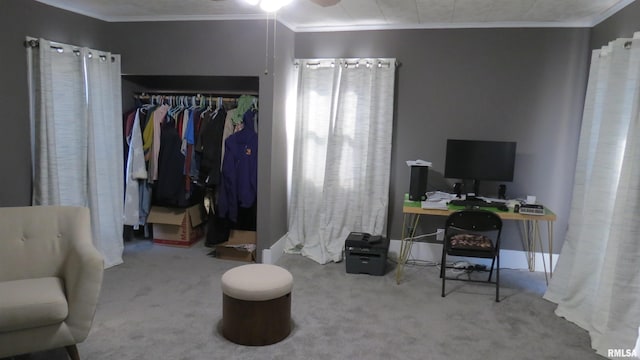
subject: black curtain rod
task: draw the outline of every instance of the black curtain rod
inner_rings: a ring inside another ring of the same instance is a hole
[[[39,40],[32,39],[30,40],[26,40],[24,41],[24,45],[27,49],[29,47],[34,48],[38,48],[39,46]]]
[[[24,43],[25,48],[39,48],[39,40],[33,39],[29,40],[25,40]],[[50,48],[53,49],[59,50],[61,53],[63,49],[61,46],[57,46],[51,45]],[[79,55],[79,50],[73,50],[73,52],[77,55]],[[100,55],[99,58],[106,60],[106,58],[104,55]],[[115,61],[115,57],[111,56],[111,61],[113,62]]]

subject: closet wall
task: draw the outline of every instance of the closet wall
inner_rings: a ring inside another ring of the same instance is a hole
[[[285,85],[292,65],[293,51],[293,33],[284,26],[278,25],[274,51],[273,22],[270,22],[268,48],[266,39],[267,23],[263,20],[236,20],[228,21],[110,23],[108,50],[122,55],[122,72],[125,76],[124,88],[152,90],[175,81],[171,87],[181,86],[182,88],[212,86],[217,90],[230,85],[241,91],[249,78],[252,85],[257,80],[260,112],[259,129],[257,230],[258,242],[257,257],[261,261],[262,249],[268,248],[286,232],[286,136],[284,131]]]
[[[269,30],[270,38],[266,39],[266,24],[265,20],[122,23],[109,23],[49,6],[32,0],[3,0],[0,12],[0,44],[2,51],[0,58],[0,105],[3,109],[0,125],[3,130],[0,134],[0,206],[26,206],[31,204],[31,165],[26,56],[22,43],[27,35],[98,49],[108,50],[122,55],[122,72],[129,75],[152,76],[237,77],[257,77],[259,89],[260,115],[258,214],[258,257],[286,232],[286,156],[284,126],[284,88],[293,56],[293,32],[282,25],[277,26],[276,51],[273,51],[273,21]],[[266,43],[269,43],[269,53],[265,64]]]
[[[227,99],[237,99],[242,95],[249,95],[258,99],[259,89],[259,76],[211,76],[173,75],[122,75],[122,95],[123,113],[127,113],[139,106],[141,94],[174,97],[201,95],[205,97],[205,101],[216,101],[215,98],[219,97]],[[198,186],[192,184],[193,198],[189,201],[190,205],[201,201],[207,190],[217,193],[219,188],[219,184],[206,186],[203,181],[204,177],[199,177]],[[229,224],[221,220],[217,222],[210,218],[211,221],[224,229],[218,229],[218,236],[214,235],[212,228],[208,227],[210,233],[207,238],[216,239],[216,242],[226,241],[225,232],[228,236],[227,227],[221,224]],[[249,219],[247,213],[243,212],[243,221],[237,220],[241,223],[246,223],[242,229],[256,231],[256,208],[253,206]],[[151,205],[176,206],[175,204],[159,204],[155,193]],[[125,239],[130,238],[130,227],[125,225]],[[233,105],[227,102],[225,106],[226,110],[231,111]],[[141,101],[148,104],[149,99]],[[196,164],[191,161],[191,167]],[[225,116],[221,119],[224,123]],[[220,147],[225,145],[221,142]]]

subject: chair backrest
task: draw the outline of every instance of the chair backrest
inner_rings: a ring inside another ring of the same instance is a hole
[[[500,231],[502,227],[502,221],[498,215],[493,212],[485,210],[462,210],[453,213],[446,219],[446,228],[454,228],[462,230],[483,232],[484,231]]]
[[[28,207],[14,207],[0,208],[0,281],[16,280],[40,277],[59,276],[68,253],[72,247],[72,241],[92,241],[89,210],[81,207],[47,206],[30,206]]]

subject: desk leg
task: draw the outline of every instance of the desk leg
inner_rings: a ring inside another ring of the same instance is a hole
[[[553,258],[552,260],[553,254],[553,222],[551,221],[547,221],[547,228],[548,232],[547,237],[548,237],[549,259],[550,264],[549,271],[549,278],[552,278],[553,270]]]
[[[523,231],[524,249],[527,254],[527,258],[529,270],[533,272],[536,268],[536,246],[539,245],[541,251],[546,283],[548,284],[549,278],[551,277],[552,259],[552,221],[547,222],[549,249],[550,268],[548,274],[545,260],[539,223],[539,220],[525,220],[522,222],[523,226]]]
[[[541,256],[543,264],[543,267],[545,275],[545,280],[548,286],[548,282],[547,271],[546,262],[544,256],[544,251],[543,249],[541,236],[539,226],[539,221],[535,220],[537,221],[534,221],[535,230],[534,232],[540,246],[541,252]]]
[[[404,214],[403,219],[403,223],[402,236],[400,250],[398,256],[397,266],[396,271],[396,280],[397,284],[399,284],[403,276],[404,267],[408,259],[419,222],[420,216],[419,214]],[[409,227],[407,230],[407,224]]]
[[[532,233],[534,231],[531,227],[531,221],[527,220],[522,221],[523,231],[523,246],[526,253],[529,270],[531,272],[535,271],[535,239]]]

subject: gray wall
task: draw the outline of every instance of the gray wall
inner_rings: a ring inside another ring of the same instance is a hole
[[[618,12],[594,27],[592,29],[591,40],[590,44],[592,49],[600,48],[600,47],[617,38],[624,37],[631,38],[634,32],[640,31],[640,1],[634,1]]]
[[[258,223],[259,251],[277,241],[286,231],[286,161],[285,142],[278,140],[284,137],[284,78],[276,80],[278,72],[285,73],[293,55],[293,32],[278,23],[276,47],[282,56],[274,56],[273,23],[270,30],[268,62],[265,63],[265,21],[207,21],[183,22],[107,23],[44,5],[34,1],[5,0],[0,15],[0,44],[3,50],[0,59],[0,105],[5,111],[0,120],[3,129],[11,130],[0,132],[0,155],[3,167],[0,190],[0,206],[18,206],[29,205],[31,201],[31,179],[28,110],[27,71],[23,43],[25,36],[43,37],[51,40],[111,51],[122,55],[122,74],[149,75],[254,76],[259,77],[260,123]],[[274,114],[278,120],[274,123]]]
[[[507,186],[509,196],[535,195],[558,214],[559,220],[555,228],[555,252],[559,250],[565,234],[590,49],[620,36],[630,36],[639,29],[640,6],[637,1],[592,29],[482,29],[373,31],[328,33],[295,33],[278,24],[275,58],[271,48],[268,63],[265,67],[265,21],[219,21],[136,23],[107,23],[53,8],[30,0],[4,0],[0,14],[0,104],[4,111],[0,136],[0,156],[3,169],[0,180],[0,206],[30,205],[30,161],[25,51],[21,44],[27,35],[121,53],[124,74],[155,75],[260,76],[260,129],[258,229],[260,248],[268,247],[286,232],[286,160],[284,117],[285,94],[292,58],[385,56],[398,58],[402,65],[398,68],[389,227],[391,238],[398,239],[401,231],[401,195],[408,190],[409,172],[404,160],[419,158],[432,161],[434,165],[429,178],[432,188],[447,190],[450,182],[442,178],[445,138],[458,137],[519,141],[515,181]],[[512,237],[506,244],[506,248],[521,249],[515,229],[511,229]],[[491,192],[498,184],[487,183],[484,190]],[[436,219],[428,227],[441,226]]]
[[[287,232],[287,161],[286,121],[285,123],[287,93],[288,87],[292,85],[295,34],[285,26],[278,24],[277,33],[274,70],[274,103],[273,122],[271,132],[271,151],[269,159],[270,194],[260,194],[259,202],[263,203],[268,200],[268,224],[264,224],[265,228],[269,227],[270,243],[271,245]],[[260,138],[262,142],[262,133]]]
[[[566,230],[587,72],[589,29],[451,29],[447,30],[410,30],[296,34],[295,55],[300,58],[329,57],[364,57],[369,56],[396,57],[401,64],[397,71],[396,114],[394,127],[389,217],[391,239],[401,239],[402,221],[402,196],[409,188],[409,170],[404,161],[418,158],[434,162],[429,177],[430,188],[451,192],[451,183],[443,178],[446,138],[466,138],[490,140],[512,140],[518,142],[515,180],[508,184],[507,195],[513,197],[536,195],[539,201],[554,210],[558,216],[554,236],[554,250],[559,250]],[[506,249],[522,249],[518,227],[509,221],[504,245]],[[431,217],[423,230],[428,231],[443,225],[443,218]],[[481,191],[496,194],[498,183],[487,182]]]
[[[50,7],[34,1],[14,0],[2,0],[0,7],[0,103],[3,114],[0,118],[0,158],[2,169],[0,173],[0,206],[25,206],[31,204],[31,179],[29,126],[26,51],[23,45],[26,36],[41,37],[54,41],[107,50],[107,23]]]
[[[284,138],[284,121],[283,116],[284,92],[283,79],[278,76],[280,72],[286,73],[283,67],[290,62],[293,46],[293,32],[279,24],[275,32],[278,38],[275,44],[278,50],[274,58],[273,23],[270,24],[268,48],[265,39],[266,21],[228,21],[156,22],[110,24],[110,51],[122,54],[122,73],[129,75],[188,75],[211,76],[259,76],[259,104],[258,203],[257,233],[258,237],[258,259],[262,249],[269,247],[286,232],[286,179],[286,150],[283,142],[278,139]]]

